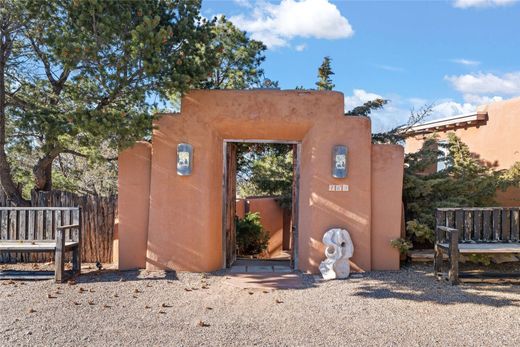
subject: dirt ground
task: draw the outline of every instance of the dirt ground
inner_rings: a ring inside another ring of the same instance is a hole
[[[313,276],[303,276],[304,287],[300,289],[281,290],[237,288],[229,283],[229,274],[222,272],[206,274],[134,271],[119,272],[111,270],[92,271],[79,277],[75,283],[56,284],[52,281],[0,281],[0,345],[47,346],[51,345],[82,346],[103,346],[125,345],[148,346],[168,345],[177,346],[253,346],[345,346],[422,346],[441,345],[464,346],[520,346],[520,286],[509,284],[464,284],[460,286],[451,286],[432,277],[430,263],[404,267],[400,272],[371,272],[355,278],[327,282],[319,281]]]

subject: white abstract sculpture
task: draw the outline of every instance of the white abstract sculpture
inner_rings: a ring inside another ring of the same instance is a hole
[[[349,234],[345,229],[334,228],[327,231],[323,237],[323,242],[326,246],[325,251],[326,258],[319,266],[320,271],[324,279],[328,280],[338,278],[346,278],[349,276],[350,272],[349,258],[352,257],[354,251],[354,247]]]

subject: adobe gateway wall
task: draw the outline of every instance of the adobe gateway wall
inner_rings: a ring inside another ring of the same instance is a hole
[[[295,141],[301,141],[299,220],[299,270],[316,273],[324,255],[321,240],[325,231],[333,227],[342,227],[350,232],[355,248],[352,264],[355,269],[363,270],[380,269],[399,269],[399,253],[389,245],[389,240],[400,236],[403,149],[399,146],[371,144],[370,121],[367,117],[344,117],[344,95],[336,92],[262,90],[264,91],[193,91],[183,98],[180,114],[165,115],[156,122],[151,146],[140,142],[120,155],[119,187],[120,193],[118,256],[119,268],[173,269],[179,271],[212,271],[222,268],[222,210],[223,140],[228,139],[245,139]],[[348,176],[344,179],[336,179],[331,176],[332,147],[339,144],[348,146]],[[176,149],[179,142],[193,145],[193,173],[187,177],[176,174]],[[331,184],[348,184],[349,191],[328,191]]]

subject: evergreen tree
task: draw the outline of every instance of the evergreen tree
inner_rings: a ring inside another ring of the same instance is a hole
[[[278,82],[273,82],[264,78],[264,72],[261,65],[265,59],[265,54],[266,46],[261,42],[248,38],[245,32],[240,30],[223,16],[217,19],[212,31],[214,35],[212,42],[214,48],[216,63],[212,69],[207,80],[201,82],[200,87],[206,89],[244,89],[254,87],[263,87],[276,86]]]
[[[381,109],[390,101],[388,100],[387,100],[379,98],[364,103],[363,105],[355,107],[355,108],[346,112],[345,115],[350,116],[364,116],[368,117],[371,113],[373,111]]]
[[[335,74],[332,70],[331,65],[331,58],[327,56],[324,58],[322,63],[318,70],[318,80],[316,84],[318,90],[332,90],[335,86],[332,82],[331,76]]]
[[[280,144],[265,144],[246,143],[238,145],[237,158],[237,188],[240,196],[279,196],[278,201],[281,206],[285,208],[291,209],[293,176],[293,160],[292,145]]]
[[[31,153],[34,157],[31,172],[24,174],[34,177],[34,189],[49,191],[52,187],[52,171],[55,160],[64,153],[87,158],[102,158],[101,148],[107,146],[117,152],[150,133],[154,108],[172,92],[180,93],[206,79],[211,68],[215,63],[215,54],[211,45],[213,24],[200,17],[200,0],[101,1],[91,0],[52,0],[43,2],[36,0],[0,0],[0,178],[4,191],[17,205],[27,205],[12,165],[18,161],[17,153]]]

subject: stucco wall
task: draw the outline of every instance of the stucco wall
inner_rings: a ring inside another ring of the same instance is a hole
[[[285,211],[278,203],[275,197],[248,197],[247,199],[239,198],[236,202],[236,214],[239,218],[243,218],[247,210],[252,213],[258,212],[260,214],[261,222],[264,228],[269,234],[270,238],[267,252],[271,258],[272,257],[279,255],[281,251],[285,249],[288,250],[290,243],[290,221],[291,215],[290,211]],[[246,209],[246,204],[248,205]]]
[[[263,198],[256,198],[248,199],[249,203],[250,212],[257,212],[260,214],[261,222],[264,228],[269,234],[269,243],[267,251],[271,257],[282,251],[283,239],[283,210],[279,205],[274,198],[268,197]]]
[[[391,240],[401,237],[402,200],[401,197],[403,177],[404,157],[404,147],[397,145],[373,145],[372,150],[372,270],[399,270],[399,251],[390,245]]]
[[[242,198],[238,198],[237,200],[236,198],[236,209],[235,214],[240,218],[244,218],[244,217],[246,213],[246,200]]]
[[[223,263],[222,244],[222,205],[223,139],[259,139],[301,142],[298,255],[298,269],[316,273],[320,262],[324,259],[322,236],[327,229],[334,227],[346,228],[350,233],[356,249],[352,262],[353,269],[368,270],[372,268],[372,173],[370,121],[367,117],[344,117],[344,97],[342,93],[323,91],[264,91],[193,91],[182,99],[181,114],[164,115],[157,121],[153,136],[153,152],[151,166],[146,265],[148,269],[169,269],[193,271],[210,271],[220,269]],[[331,149],[340,143],[349,147],[348,163],[349,173],[346,179],[334,179],[331,175]],[[182,142],[191,143],[194,149],[193,173],[189,176],[177,176],[176,171],[176,145]],[[349,191],[329,191],[330,184],[348,184]],[[129,246],[120,244],[120,252],[128,252]],[[120,220],[120,235],[125,231],[124,220]],[[390,185],[400,184],[389,179],[385,182]],[[127,166],[123,166],[121,171],[132,170]],[[146,180],[146,174],[140,180]]]
[[[150,143],[144,142],[138,142],[132,147],[120,153],[118,161],[119,170],[118,183],[118,214],[117,235],[114,242],[114,260],[122,270],[137,268],[143,268],[147,265],[145,257],[147,248],[148,228],[148,219],[150,192],[150,176],[151,154],[152,147]]]
[[[518,98],[496,102],[479,107],[479,112],[488,113],[488,119],[486,123],[477,127],[472,126],[438,133],[440,139],[446,138],[448,132],[453,132],[467,144],[472,152],[481,160],[497,169],[509,169],[515,162],[520,161],[520,142],[519,138],[520,130],[520,97]],[[497,199],[503,206],[520,206],[520,189],[510,189],[506,194],[499,192]],[[412,138],[406,139],[406,153],[416,152],[422,145],[426,136],[419,135]]]

